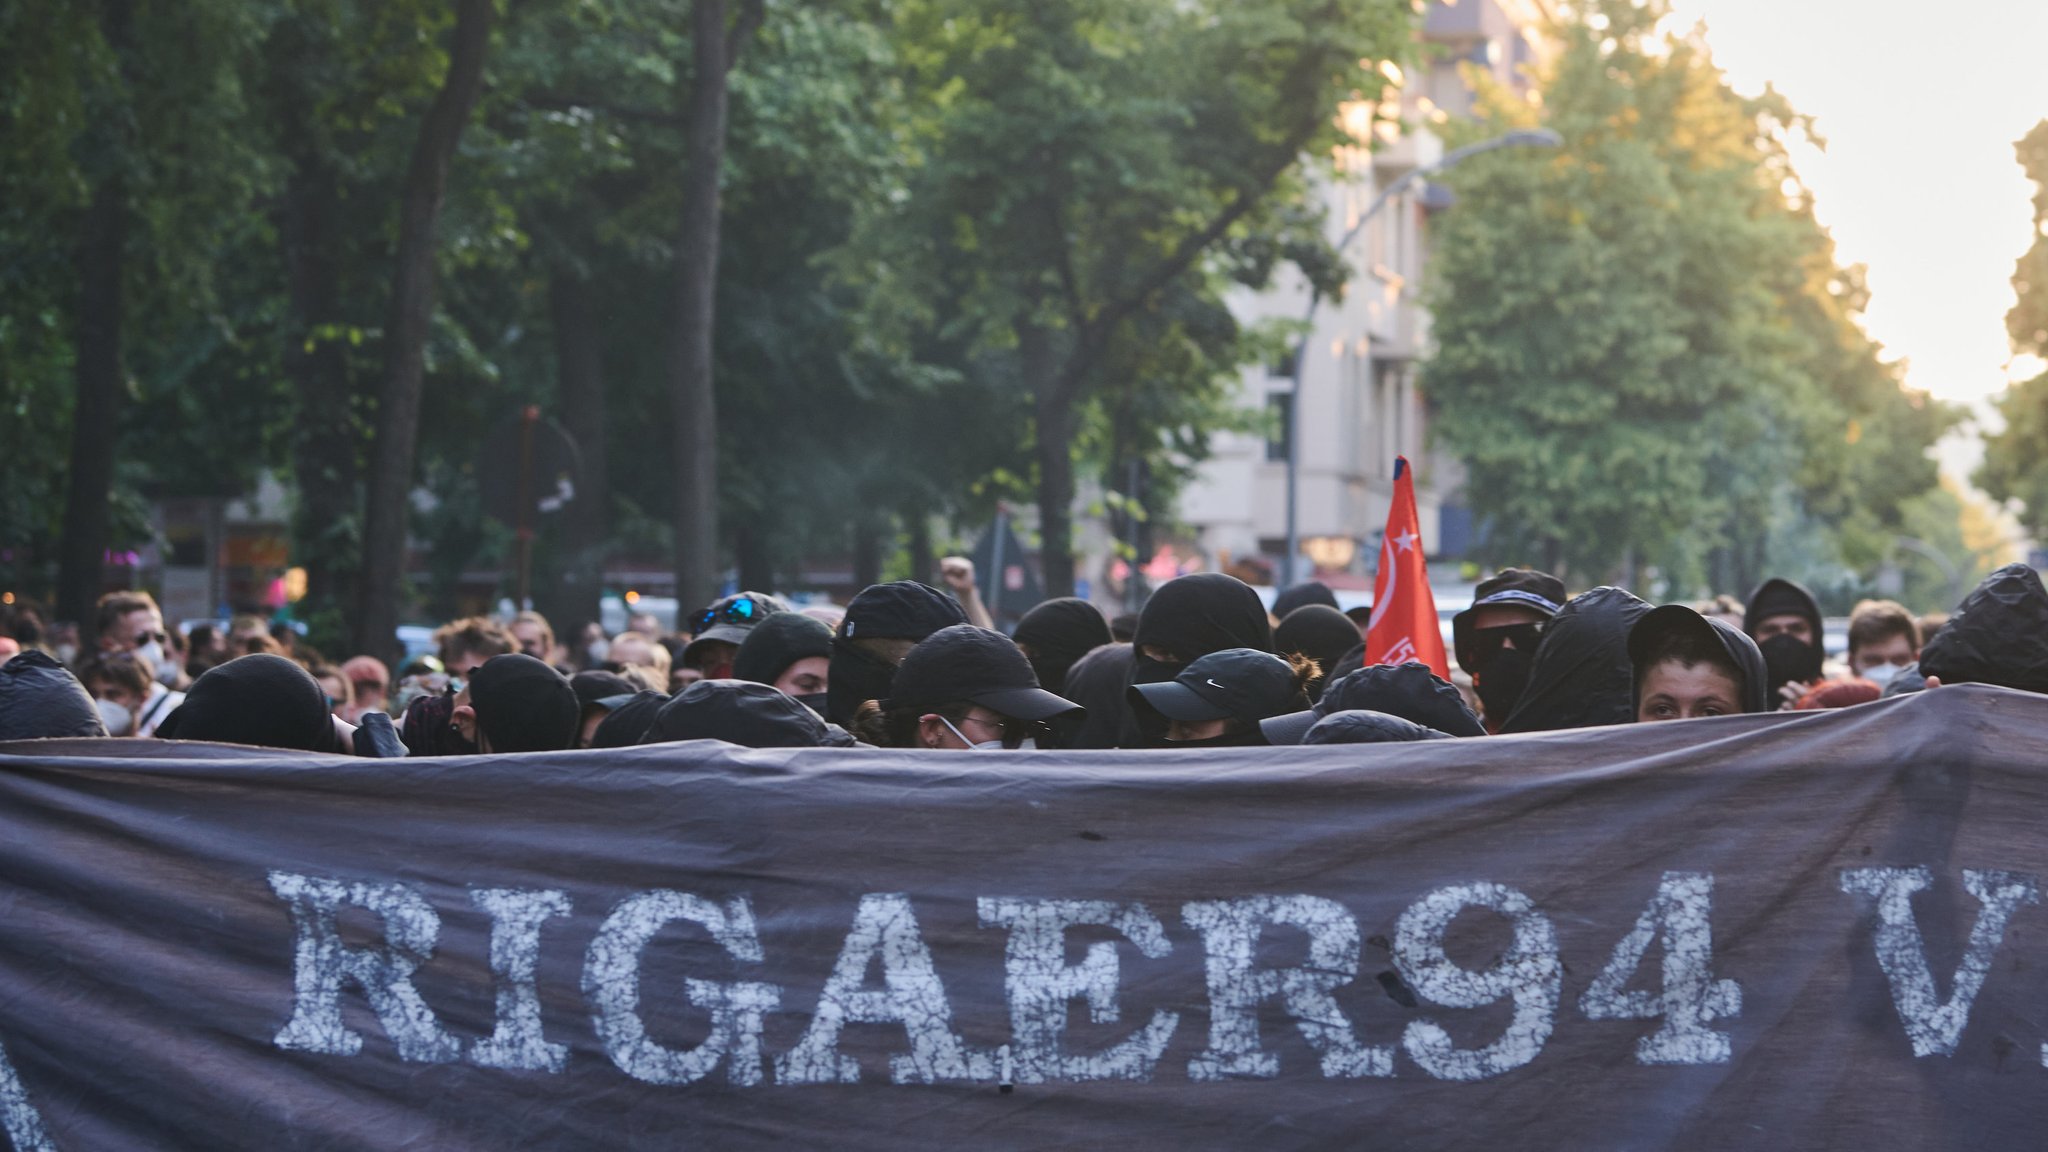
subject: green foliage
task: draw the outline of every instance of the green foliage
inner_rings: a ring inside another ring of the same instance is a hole
[[[2029,533],[2038,538],[2048,537],[2048,379],[2048,377],[2048,372],[2013,385],[1995,402],[2004,428],[1985,436],[1985,457],[1974,479],[1992,497],[2021,504],[2021,521]],[[2015,145],[2023,169],[2034,184],[2034,242],[2018,262],[2012,280],[2017,299],[2007,318],[2007,328],[2016,353],[2048,358],[2048,120],[2041,122]]]
[[[1558,151],[1506,150],[1473,159],[1447,177],[1460,197],[1435,230],[1431,290],[1438,350],[1424,377],[1438,432],[1468,466],[1467,498],[1490,524],[1493,559],[1548,564],[1584,583],[1654,569],[1677,595],[1708,586],[1743,589],[1770,568],[1801,576],[1800,563],[1873,564],[1905,501],[1936,483],[1927,450],[1956,415],[1903,386],[1856,321],[1864,300],[1859,269],[1840,269],[1787,160],[1783,141],[1805,125],[1775,94],[1747,101],[1731,91],[1699,41],[1657,34],[1662,3],[1591,0],[1561,26],[1562,52],[1541,82],[1541,108],[1487,88],[1475,137],[1542,123],[1565,137]],[[1789,537],[1805,543],[1797,557],[1771,544]]]

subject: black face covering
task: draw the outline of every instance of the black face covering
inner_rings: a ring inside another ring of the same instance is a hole
[[[797,695],[792,698],[810,708],[821,717],[825,716],[828,709],[829,692],[814,693]]]
[[[1019,622],[1012,637],[1015,642],[1031,648],[1030,662],[1042,688],[1058,694],[1063,692],[1068,669],[1083,655],[1097,647],[1113,642],[1107,620],[1098,609],[1086,601],[1073,598],[1062,598],[1044,602],[1031,609]]]
[[[849,725],[863,701],[888,698],[896,666],[888,660],[860,648],[844,638],[834,638],[828,676],[828,719],[843,726]]]
[[[1823,656],[1819,648],[1788,634],[1778,634],[1758,644],[1764,659],[1766,674],[1766,707],[1773,710],[1781,703],[1779,693],[1782,686],[1791,681],[1810,683],[1821,677]]]
[[[1501,648],[1486,664],[1481,674],[1474,679],[1474,688],[1484,707],[1486,716],[1496,729],[1513,710],[1527,687],[1533,662],[1533,653],[1516,648]]]

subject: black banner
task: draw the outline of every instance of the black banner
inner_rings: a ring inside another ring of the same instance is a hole
[[[1157,753],[746,751],[701,742],[602,752],[394,761],[291,756],[207,745],[115,740],[0,744],[0,1121],[16,1149],[985,1147],[1840,1148],[2020,1145],[2048,1118],[2048,910],[2039,907],[2048,858],[2048,698],[1993,689],[1947,688],[1856,710],[1397,745]]]

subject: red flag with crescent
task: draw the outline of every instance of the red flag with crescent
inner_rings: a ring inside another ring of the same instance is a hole
[[[1450,671],[1427,571],[1413,489],[1412,470],[1405,457],[1397,457],[1394,475],[1394,495],[1383,537],[1365,643],[1364,662],[1367,666],[1418,661],[1428,666],[1437,676],[1449,680]]]

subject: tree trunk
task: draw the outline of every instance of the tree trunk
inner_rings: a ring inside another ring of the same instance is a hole
[[[930,521],[931,517],[921,509],[912,509],[904,512],[902,517],[908,533],[907,546],[910,579],[931,584],[936,575],[937,559],[933,546]]]
[[[875,519],[863,515],[855,522],[852,556],[853,583],[858,590],[880,582],[881,564],[881,530]]]
[[[735,541],[739,583],[742,589],[772,593],[776,590],[772,556],[768,534],[753,525],[739,527],[735,534]]]
[[[282,359],[285,376],[292,382],[298,405],[292,453],[298,491],[293,555],[307,573],[306,609],[317,614],[321,608],[354,605],[360,563],[356,537],[357,487],[361,480],[352,408],[353,390],[346,350],[338,336],[316,334],[317,327],[340,323],[338,243],[338,175],[310,150],[294,157],[279,219],[279,238],[287,271],[289,312]]]
[[[730,57],[737,44],[728,42],[726,0],[695,0],[693,15],[693,71],[686,125],[686,167],[676,262],[677,290],[670,356],[676,594],[681,605],[707,604],[718,592],[717,409],[713,374],[713,340],[719,244],[721,178],[727,126]]]
[[[422,123],[403,186],[398,247],[396,253],[374,448],[366,501],[361,592],[352,625],[353,650],[394,659],[399,651],[395,636],[407,556],[407,518],[422,395],[424,347],[434,307],[436,232],[454,152],[481,90],[483,66],[495,12],[495,0],[458,0],[448,73]]]
[[[1059,377],[1050,332],[1028,321],[1018,331],[1021,368],[1033,394],[1042,560],[1046,598],[1073,596],[1076,576],[1072,542],[1075,483],[1072,450],[1074,419],[1072,392]]]
[[[110,175],[99,182],[84,216],[75,255],[79,294],[75,326],[75,401],[69,462],[69,480],[59,551],[57,618],[79,623],[83,648],[90,650],[109,534],[109,498],[115,462],[122,391],[122,285],[128,214],[124,182]]]
[[[564,627],[598,618],[598,602],[602,589],[605,548],[610,536],[609,511],[607,400],[594,285],[566,265],[557,265],[551,274],[550,293],[557,363],[557,394],[564,428],[579,445],[581,473],[573,507],[566,513],[566,539],[568,554],[558,625]]]

